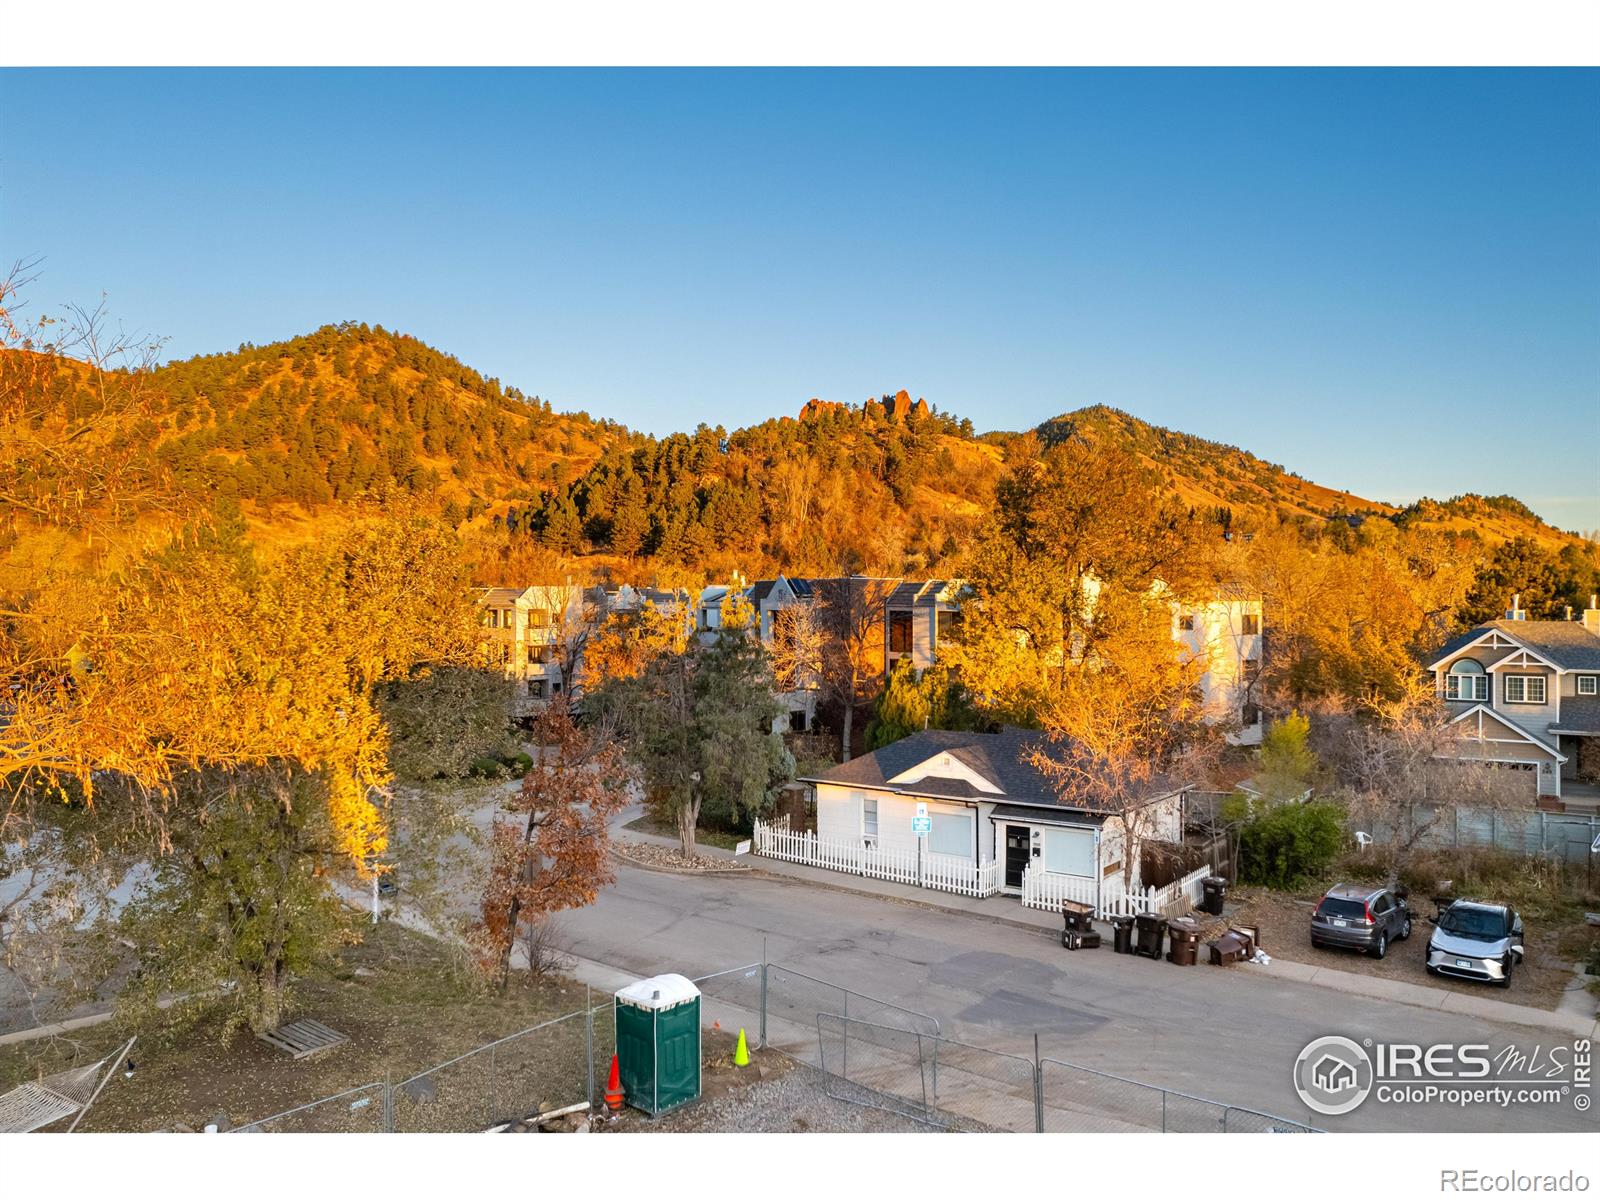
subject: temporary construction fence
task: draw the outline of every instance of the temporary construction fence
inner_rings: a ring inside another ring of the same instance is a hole
[[[1157,1131],[1167,1133],[1321,1132],[1303,1123],[1121,1077],[1110,1073],[1045,1057],[1039,1060],[1039,1127],[1043,1132],[1092,1133]]]
[[[1205,865],[1162,888],[1124,889],[1119,876],[1104,880],[1039,871],[1030,865],[1023,872],[1022,902],[1025,906],[1059,913],[1063,900],[1089,905],[1101,920],[1116,916],[1137,916],[1142,914],[1171,915],[1187,912],[1199,904],[1203,894],[1203,880],[1212,873]]]
[[[536,1112],[598,1098],[597,1085],[602,1088],[614,1045],[613,1014],[610,996],[603,1001],[486,1044],[403,1079],[369,1083],[236,1128],[230,1132],[468,1132]]]
[[[938,1020],[930,1015],[849,988],[835,982],[823,980],[784,964],[770,963],[765,966],[765,1003],[760,1015],[761,1044],[771,1046],[807,1064],[822,1068],[815,1023],[818,1014],[826,1013],[878,1023],[919,1035],[938,1037],[942,1031]]]
[[[391,1093],[391,1130],[397,1132],[449,1132],[486,1127],[501,1121],[518,1119],[543,1108],[558,1108],[595,1098],[595,1079],[605,1082],[596,1059],[601,1046],[608,1066],[614,1040],[610,997],[603,1003],[544,1022],[488,1044],[394,1084]]]
[[[391,1087],[386,1081],[374,1081],[229,1130],[234,1133],[379,1133],[392,1131],[392,1114],[390,1109]]]
[[[936,1017],[779,963],[756,962],[698,978],[702,1022],[731,1034],[742,1028],[753,1044],[776,1050],[822,1071],[826,1094],[836,1099],[886,1110],[941,1129],[1028,1132],[1166,1131],[1171,1132],[1310,1131],[1304,1124],[1048,1058],[1029,1057],[947,1038]],[[242,1126],[232,1132],[469,1132],[584,1100],[598,1104],[615,1044],[611,998],[509,1035],[397,1081],[373,1081]]]
[[[993,860],[979,863],[957,856],[932,853],[919,844],[915,849],[894,849],[855,840],[823,837],[819,833],[791,831],[785,821],[772,826],[756,820],[751,846],[756,855],[910,885],[981,898],[996,894],[1000,890],[1001,866]]]
[[[1229,1105],[1048,1058],[1027,1057],[912,1030],[820,1013],[816,1021],[820,1063],[829,1097],[884,1110],[943,1129],[998,1132],[1317,1132],[1300,1122]]]

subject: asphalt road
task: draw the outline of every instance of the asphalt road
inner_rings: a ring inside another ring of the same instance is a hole
[[[783,881],[655,873],[619,865],[616,882],[591,907],[561,915],[562,932],[574,955],[641,976],[673,971],[696,977],[760,959],[765,938],[768,960],[937,1017],[947,1038],[1031,1056],[1035,1032],[1044,1056],[1335,1130],[1594,1132],[1600,1127],[1593,1109],[1579,1111],[1570,1096],[1558,1102],[1509,1106],[1367,1102],[1346,1117],[1322,1117],[1303,1106],[1290,1081],[1294,1060],[1308,1041],[1330,1033],[1387,1043],[1487,1043],[1493,1052],[1514,1045],[1526,1054],[1564,1044],[1560,1036],[1271,978],[1270,968],[1181,968],[1102,950],[1069,954],[1047,935],[905,904]]]

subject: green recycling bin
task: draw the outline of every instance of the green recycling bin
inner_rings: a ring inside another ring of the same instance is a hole
[[[677,974],[665,974],[631,984],[614,994],[614,1013],[616,1042],[620,1079],[627,1104],[655,1117],[699,1098],[701,1091],[701,992],[689,979]]]

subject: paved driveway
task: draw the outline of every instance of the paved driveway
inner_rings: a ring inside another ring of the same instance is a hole
[[[1387,1042],[1466,1042],[1551,1048],[1560,1036],[1278,980],[1266,970],[1175,967],[1100,950],[1069,954],[1045,934],[803,884],[750,878],[671,875],[618,866],[616,883],[592,906],[559,918],[574,954],[641,976],[669,971],[700,975],[760,959],[765,937],[768,959],[938,1017],[947,1037],[1029,1055],[1037,1031],[1043,1055],[1333,1129],[1595,1131],[1594,1111],[1580,1113],[1569,1103],[1506,1109],[1379,1105],[1371,1099],[1348,1117],[1320,1118],[1303,1107],[1291,1084],[1291,1066],[1304,1044],[1330,1032]]]

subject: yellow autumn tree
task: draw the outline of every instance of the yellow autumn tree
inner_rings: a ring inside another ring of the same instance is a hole
[[[364,877],[387,848],[387,733],[374,702],[374,687],[425,666],[469,662],[477,638],[474,608],[452,533],[426,521],[401,517],[359,520],[318,545],[257,554],[243,538],[242,522],[224,512],[219,519],[192,527],[115,578],[79,581],[94,602],[86,606],[56,593],[32,597],[6,648],[13,677],[21,679],[0,744],[0,762],[11,800],[8,817],[19,836],[52,828],[64,811],[88,815],[88,837],[154,869],[154,881],[130,906],[126,920],[143,968],[137,993],[196,988],[211,996],[219,978],[239,984],[226,994],[239,1019],[261,1029],[282,1016],[286,983],[338,943],[342,910],[326,876],[341,865]]]

